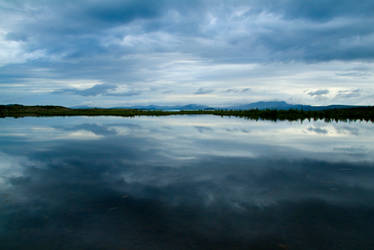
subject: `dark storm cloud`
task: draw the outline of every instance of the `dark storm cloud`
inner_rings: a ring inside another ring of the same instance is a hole
[[[45,49],[50,55],[59,54],[66,58],[80,58],[87,55],[96,56],[100,60],[100,55],[115,55],[115,53],[127,54],[133,52],[115,46],[110,48],[102,46],[101,39],[106,36],[115,38],[142,33],[152,35],[151,31],[164,32],[183,40],[181,44],[176,47],[171,44],[166,50],[186,52],[206,56],[223,60],[223,55],[233,57],[240,61],[247,57],[251,61],[259,60],[259,55],[268,56],[267,52],[277,52],[271,60],[298,60],[369,59],[374,57],[374,51],[371,45],[373,32],[373,22],[374,2],[367,0],[358,2],[349,0],[339,1],[299,1],[292,0],[288,1],[152,1],[80,1],[79,3],[70,1],[34,2],[27,1],[23,4],[19,0],[17,7],[23,11],[23,18],[30,20],[22,25],[12,28],[11,33],[7,35],[7,39],[18,40],[28,40],[27,46],[29,50],[38,49]],[[263,24],[266,31],[256,30],[252,32],[251,24],[262,12],[276,15],[278,19],[268,15],[269,21]],[[217,36],[222,28],[226,28],[223,21],[230,25],[239,24],[247,26],[247,30],[237,34],[227,33],[226,37]],[[204,21],[209,13],[217,17],[217,23],[210,28],[207,32],[203,32]],[[217,45],[208,47],[194,38],[203,38],[224,43],[225,51],[218,53],[222,47]],[[133,23],[139,21],[138,29],[117,33],[110,29]],[[246,8],[250,10],[234,18],[229,18],[233,11],[239,11]],[[160,44],[154,44],[147,51],[164,51]],[[261,47],[266,49],[258,52],[250,50]],[[168,16],[171,10],[176,12],[178,16]],[[27,8],[29,5],[36,9]]]
[[[120,1],[117,0],[113,1],[108,1],[104,2],[98,1],[94,4],[90,4],[90,2],[87,2],[89,5],[84,12],[90,18],[94,20],[99,20],[111,24],[116,23],[123,23],[130,22],[138,18],[148,19],[157,17],[160,13],[165,1],[161,0],[157,0],[139,1],[134,0],[126,1]]]
[[[322,0],[310,1],[288,0],[273,1],[271,0],[267,0],[263,1],[255,1],[261,6],[260,9],[263,10],[269,9],[274,12],[281,13],[285,18],[294,19],[298,19],[298,18],[314,20],[323,22],[338,16],[350,16],[369,17],[372,15],[369,13],[374,11],[374,5],[372,1],[359,1],[359,2],[348,0]]]

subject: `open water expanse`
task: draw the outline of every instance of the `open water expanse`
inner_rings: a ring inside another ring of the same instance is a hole
[[[321,121],[287,122],[257,121],[235,118],[202,115],[197,116],[143,117],[130,118],[110,117],[0,118],[0,249],[70,249],[239,249],[351,249],[374,249],[374,124],[365,122],[328,122]]]

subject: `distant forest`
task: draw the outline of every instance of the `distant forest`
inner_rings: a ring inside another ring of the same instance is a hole
[[[256,120],[270,120],[274,121],[283,120],[293,121],[312,120],[339,121],[355,121],[357,120],[374,122],[374,106],[365,107],[334,109],[313,111],[295,110],[272,110],[268,109],[264,110],[253,109],[249,110],[210,110],[168,111],[147,110],[129,109],[101,109],[97,108],[87,109],[72,109],[60,106],[26,106],[14,104],[15,105],[0,105],[0,118],[11,117],[17,118],[30,116],[34,117],[57,116],[121,116],[125,117],[144,116],[158,116],[181,115],[207,115],[230,116],[239,117]]]

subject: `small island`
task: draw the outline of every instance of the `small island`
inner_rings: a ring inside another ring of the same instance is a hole
[[[221,109],[207,110],[185,110],[175,111],[153,110],[130,109],[112,108],[94,108],[74,109],[61,106],[27,106],[15,104],[9,105],[0,105],[0,118],[11,117],[17,118],[26,117],[70,116],[120,116],[124,117],[147,116],[159,116],[182,115],[206,115],[229,116],[239,117],[256,120],[270,120],[274,121],[283,120],[293,121],[314,120],[337,121],[354,121],[358,120],[370,122],[374,122],[374,106],[346,108],[341,108],[310,111],[312,110],[300,110],[296,109],[282,110],[272,109],[228,110]]]

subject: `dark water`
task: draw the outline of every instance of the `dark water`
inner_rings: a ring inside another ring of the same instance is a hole
[[[131,118],[95,117],[0,119],[0,249],[201,249],[374,249],[374,124],[362,122],[341,123],[307,122],[302,123],[255,121],[236,118],[223,118],[211,116],[179,116],[175,117],[149,117]]]

